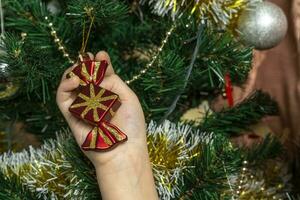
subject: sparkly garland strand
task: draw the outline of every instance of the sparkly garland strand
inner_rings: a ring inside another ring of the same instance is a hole
[[[143,4],[147,3],[152,6],[153,12],[161,16],[164,16],[170,14],[174,19],[181,16],[184,12],[194,16],[199,20],[204,20],[208,22],[208,24],[212,25],[218,28],[223,29],[230,28],[230,24],[234,24],[240,13],[245,9],[263,0],[200,0],[202,1],[196,0],[191,0],[193,1],[187,0],[139,0]]]
[[[74,191],[68,186],[75,185],[82,180],[74,174],[74,169],[65,157],[65,142],[71,138],[70,134],[66,133],[59,133],[56,140],[52,140],[46,141],[44,145],[38,149],[30,148],[19,153],[5,153],[0,156],[0,169],[6,176],[16,175],[20,178],[22,183],[29,189],[38,193],[40,198],[45,199],[50,196],[56,199],[76,199],[84,196],[85,192],[77,189]],[[182,180],[180,178],[189,167],[187,164],[193,156],[196,156],[195,149],[200,142],[209,141],[210,136],[202,133],[200,138],[197,132],[193,131],[190,126],[174,124],[166,120],[162,125],[158,125],[152,121],[148,126],[147,132],[149,155],[152,165],[157,189],[161,198],[166,200],[174,198],[176,193],[181,189],[177,187],[177,183]]]
[[[19,177],[24,186],[38,194],[40,199],[46,199],[50,197],[54,199],[81,199],[87,192],[73,187],[83,180],[80,177],[76,176],[74,168],[70,162],[66,159],[66,154],[65,143],[71,139],[70,133],[59,133],[56,140],[48,140],[39,149],[30,148],[19,153],[5,153],[0,156],[0,170],[8,177],[15,175]],[[200,133],[185,125],[176,124],[166,121],[161,125],[152,122],[148,125],[147,134],[148,147],[150,160],[152,164],[155,180],[157,190],[161,199],[169,200],[175,198],[180,192],[179,184],[182,180],[182,176],[195,166],[189,166],[188,164],[193,157],[201,155],[198,151],[201,144],[211,144],[215,138],[213,134],[205,133]],[[227,175],[227,179],[224,184],[228,183],[230,189],[224,191],[220,198],[231,196],[233,200],[247,200],[251,197],[255,197],[255,199],[283,199],[290,190],[289,185],[289,177],[286,169],[278,164],[270,164],[271,168],[256,169],[251,169],[248,162],[244,161],[240,174],[228,174],[224,165],[224,170]],[[181,197],[181,199],[186,199],[193,195],[193,188],[190,191]],[[201,186],[201,180],[197,180]]]
[[[169,31],[167,31],[165,38],[162,42],[161,46],[158,49],[155,56],[153,56],[152,60],[146,65],[144,69],[141,70],[138,74],[133,76],[132,79],[124,81],[128,84],[130,84],[132,83],[138,79],[148,71],[153,65],[157,59],[167,43],[169,39],[176,27],[176,24],[173,24]],[[49,21],[49,17],[47,15],[45,18],[46,22],[47,20],[48,26],[51,30],[51,32],[50,32],[54,39],[54,41],[57,45],[58,46],[58,50],[62,52],[63,53],[63,57],[67,58],[70,64],[74,64],[75,62],[72,60],[67,52],[66,48],[63,46],[62,42],[57,35],[57,32],[55,31],[53,23]],[[87,38],[83,38],[83,45],[82,47],[84,52],[89,36],[89,34],[91,30],[89,29]],[[93,23],[92,21],[91,25]]]
[[[145,67],[145,68],[141,70],[138,74],[133,76],[132,79],[125,81],[128,84],[130,84],[138,79],[148,71],[153,65],[157,59],[160,54],[167,43],[169,39],[169,38],[175,29],[176,27],[175,23],[166,34],[165,38],[162,42],[161,46],[159,47],[157,52],[155,56],[152,59]]]
[[[49,17],[47,16],[45,16],[45,20],[47,21],[48,26],[50,29],[51,30],[50,34],[53,36],[54,40],[54,41],[57,45],[58,46],[58,50],[62,52],[64,58],[65,57],[67,59],[70,64],[74,64],[74,62],[70,57],[62,43],[62,42],[57,35],[57,33],[53,26],[53,23],[49,21]]]
[[[291,190],[291,186],[289,183],[291,177],[288,173],[287,166],[277,161],[269,161],[265,165],[264,169],[257,168],[254,170],[249,167],[249,162],[246,160],[244,160],[240,175],[229,177],[228,182],[230,190],[226,193],[232,195],[232,200],[238,200],[259,199],[263,199],[282,200],[287,198],[288,194]]]

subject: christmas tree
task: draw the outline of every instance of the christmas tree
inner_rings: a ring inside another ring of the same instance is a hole
[[[67,125],[57,107],[55,100],[56,90],[64,71],[76,62],[79,54],[104,50],[108,52],[117,74],[134,90],[141,101],[148,125],[148,146],[157,188],[162,199],[272,199],[289,197],[290,188],[288,172],[284,166],[275,160],[282,152],[281,144],[274,138],[269,136],[250,150],[237,148],[230,141],[230,137],[241,134],[252,125],[260,121],[264,116],[277,114],[276,103],[266,94],[256,91],[243,101],[238,103],[233,108],[232,85],[242,85],[247,79],[251,67],[252,47],[243,45],[237,38],[236,29],[240,15],[248,8],[257,5],[259,1],[242,0],[214,1],[158,1],[88,0],[47,1],[35,0],[6,0],[2,5],[4,14],[2,23],[0,87],[0,117],[2,125],[22,122],[28,131],[45,141],[41,147],[28,149],[18,153],[7,152],[0,155],[0,199],[99,199],[101,195],[97,185],[92,165],[83,155],[70,135]],[[204,102],[210,102],[219,95],[225,95],[227,104],[221,112],[214,112],[206,106],[202,106],[203,111],[195,121],[182,117],[186,111]],[[0,139],[4,147],[9,146],[11,131],[4,131]],[[273,162],[267,168],[267,161]]]

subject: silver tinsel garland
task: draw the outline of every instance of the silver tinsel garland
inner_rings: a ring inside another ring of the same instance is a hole
[[[56,140],[47,140],[40,148],[36,149],[31,147],[27,150],[17,153],[5,153],[0,156],[0,170],[9,177],[12,174],[19,176],[24,186],[37,193],[39,198],[44,199],[85,199],[85,191],[72,189],[68,186],[71,184],[75,185],[82,181],[73,171],[73,166],[67,160],[65,156],[65,142],[73,136],[67,131],[58,134]],[[179,189],[175,184],[182,181],[182,172],[192,167],[185,164],[191,159],[191,153],[199,143],[209,143],[212,139],[212,134],[208,134],[204,133],[200,136],[188,126],[172,123],[166,120],[162,125],[158,125],[152,121],[148,126],[148,146],[153,168],[157,189],[161,198],[166,200],[174,198]],[[157,148],[160,154],[154,152]],[[167,157],[171,158],[160,159],[160,157]],[[173,155],[175,149],[177,153]]]

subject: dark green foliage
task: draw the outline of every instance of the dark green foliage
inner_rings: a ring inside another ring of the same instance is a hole
[[[145,96],[141,100],[144,110],[148,119],[158,117],[158,115],[165,112],[175,97],[176,93],[182,88],[183,82],[182,76],[185,73],[184,68],[185,66],[183,60],[179,56],[172,52],[167,54],[162,62],[157,64],[154,68],[148,71],[143,78],[136,82],[137,87],[133,87],[137,92],[138,96],[142,95]],[[140,88],[143,88],[143,91],[138,90],[138,84]],[[160,71],[160,73],[156,72]]]
[[[182,188],[179,194],[174,199],[186,200],[231,199],[233,194],[227,192],[231,190],[228,181],[231,175],[239,175],[243,166],[243,161],[248,161],[252,166],[257,168],[264,165],[266,160],[278,157],[283,151],[278,140],[274,138],[268,137],[260,144],[259,144],[252,150],[242,150],[233,147],[228,138],[220,135],[214,135],[211,143],[200,143],[198,153],[199,151],[199,156],[195,157],[190,164],[192,166],[196,166],[185,173],[183,181],[178,188]],[[232,190],[236,192],[235,184],[232,189]]]
[[[83,27],[84,23],[87,31],[91,19],[85,9],[93,7],[92,13],[95,17],[87,50],[95,53],[100,50],[108,50],[116,72],[125,80],[130,80],[134,75],[138,74],[153,57],[169,29],[174,23],[171,19],[154,16],[147,7],[140,7],[141,14],[131,7],[130,3],[125,1],[86,1],[70,0],[62,2],[61,12],[54,15],[47,10],[45,4],[38,0],[29,0],[24,3],[20,0],[8,0],[5,5],[6,13],[5,24],[8,32],[3,49],[8,53],[0,58],[1,62],[7,63],[11,80],[16,79],[22,84],[18,97],[13,99],[14,104],[9,101],[2,101],[1,106],[1,113],[14,119],[18,116],[18,120],[27,121],[28,128],[32,131],[38,133],[43,132],[51,134],[53,130],[62,128],[64,121],[61,115],[55,107],[55,92],[64,71],[69,65],[67,61],[58,50],[47,23],[52,22],[58,36],[63,42],[72,59],[76,59],[77,54],[81,47]],[[235,84],[240,84],[244,82],[250,68],[251,50],[242,47],[227,33],[222,33],[207,29],[200,35],[199,54],[195,62],[191,75],[188,80],[185,80],[187,70],[190,64],[195,46],[198,23],[184,16],[176,22],[176,27],[167,44],[152,67],[138,80],[131,84],[132,89],[136,92],[142,103],[147,120],[153,119],[160,120],[170,108],[176,98],[179,100],[175,108],[176,112],[167,117],[173,119],[181,114],[195,99],[212,98],[222,89],[224,84],[223,77],[226,72],[230,73]],[[28,33],[24,43],[21,43],[20,32]],[[20,50],[18,56],[14,55],[16,48]],[[45,19],[45,15],[49,17],[49,22]],[[188,23],[190,28],[185,28]],[[187,82],[187,87],[183,87]]]
[[[33,200],[37,199],[33,193],[24,187],[22,185],[20,181],[18,176],[14,175],[11,177],[9,177],[5,176],[0,170],[0,200]]]
[[[1,47],[7,54],[0,54],[0,62],[8,64],[9,80],[20,85],[20,89],[17,96],[12,99],[1,101],[0,108],[0,118],[20,121],[24,121],[31,132],[39,133],[46,137],[54,137],[53,132],[66,127],[65,122],[56,105],[55,99],[57,87],[63,73],[70,65],[58,50],[47,23],[51,22],[59,37],[74,61],[81,47],[84,27],[88,29],[91,19],[87,10],[93,8],[91,12],[95,19],[87,47],[87,51],[95,53],[100,50],[106,50],[110,55],[116,73],[124,80],[129,80],[136,75],[152,60],[165,37],[168,30],[176,23],[175,29],[164,48],[150,69],[129,86],[135,91],[141,102],[148,122],[151,119],[160,120],[168,111],[172,111],[166,117],[173,119],[181,115],[190,105],[198,104],[204,99],[211,100],[219,94],[224,86],[224,74],[229,73],[235,86],[243,84],[247,78],[251,66],[252,50],[240,45],[230,33],[222,32],[206,28],[199,34],[199,23],[192,18],[184,16],[174,22],[170,18],[154,16],[148,7],[133,8],[131,1],[115,0],[89,0],[85,1],[77,0],[60,1],[62,10],[57,14],[52,14],[46,9],[46,5],[39,0],[6,0],[5,5],[5,24],[7,32],[4,43]],[[253,163],[272,158],[278,154],[280,144],[275,140],[268,138],[252,152],[243,151],[232,147],[227,136],[239,134],[266,115],[277,114],[277,107],[270,97],[258,91],[245,101],[235,107],[208,116],[198,128],[200,132],[215,133],[213,142],[199,144],[199,156],[194,157],[188,165],[195,166],[185,173],[176,199],[183,197],[188,200],[197,199],[220,199],[221,192],[228,188],[227,180],[229,174],[239,173],[244,158]],[[69,139],[66,143],[65,152],[66,158],[73,166],[73,172],[82,182],[69,186],[71,190],[79,189],[87,199],[99,199],[100,195],[93,167],[84,156],[73,139]],[[12,193],[11,199],[35,199],[33,195],[18,183],[17,177],[9,179],[0,174],[0,199]],[[195,62],[192,63],[196,45],[199,49]],[[186,79],[190,64],[193,63],[191,75]],[[25,40],[20,37],[21,32],[27,33]],[[46,15],[50,21],[45,20]]]
[[[277,138],[271,137],[273,136],[268,135],[264,140],[263,142],[254,146],[249,150],[250,149],[244,151],[247,151],[245,159],[248,160],[258,162],[262,162],[268,159],[274,159],[279,156],[282,152],[284,152],[283,148],[280,142]]]
[[[65,148],[64,153],[66,155],[66,159],[70,162],[73,169],[72,173],[80,180],[83,180],[79,182],[78,183],[69,185],[69,189],[73,191],[77,190],[81,191],[85,192],[79,196],[77,196],[71,197],[75,199],[79,198],[80,199],[98,200],[101,199],[101,196],[97,182],[95,169],[94,168],[91,162],[87,159],[79,148],[76,142],[73,138],[69,138],[65,144]]]
[[[81,31],[84,24],[84,18],[88,23],[90,20],[87,14],[94,14],[95,18],[94,23],[96,27],[105,27],[106,25],[119,24],[126,16],[129,10],[128,6],[124,2],[116,0],[88,0],[84,1],[80,0],[65,1],[66,10],[66,14],[72,19],[72,27],[76,30]]]
[[[215,133],[221,133],[230,136],[236,135],[240,134],[247,129],[247,127],[256,123],[263,117],[267,115],[274,115],[278,114],[278,109],[277,105],[270,97],[270,96],[260,91],[257,91],[248,98],[243,102],[236,106],[232,108],[224,109],[223,111],[214,113],[215,114],[210,115],[205,119],[203,123],[196,127],[201,130],[206,131],[211,131]]]
[[[214,138],[212,142],[208,144],[204,144],[200,145],[199,152],[200,156],[193,158],[191,165],[193,166],[197,166],[185,174],[183,184],[179,187],[182,188],[181,193],[176,199],[194,200],[209,199],[220,199],[222,191],[229,188],[227,179],[229,174],[239,173],[239,168],[242,162],[240,152],[236,149],[232,148],[231,144],[229,143],[228,139],[219,136]]]

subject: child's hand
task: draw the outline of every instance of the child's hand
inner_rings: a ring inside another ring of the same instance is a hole
[[[119,95],[122,105],[117,111],[111,122],[122,130],[128,137],[128,141],[117,146],[113,149],[105,152],[91,152],[93,151],[84,152],[93,163],[95,165],[102,164],[102,165],[115,159],[134,149],[138,151],[143,150],[144,152],[146,148],[145,123],[143,112],[138,99],[132,90],[115,74],[108,55],[104,52],[99,52],[96,56],[95,60],[98,61],[105,60],[109,63],[108,68],[103,81],[100,86]],[[80,119],[73,116],[68,109],[78,95],[75,90],[79,85],[79,78],[75,77],[68,79],[66,78],[66,74],[70,72],[74,66],[67,70],[63,76],[62,80],[57,92],[57,102],[59,107],[67,121],[77,141],[78,145],[81,145],[84,141],[87,135],[93,127]],[[89,54],[89,56],[93,59],[93,55]]]
[[[132,200],[139,199],[151,200],[158,199],[154,184],[154,181],[148,154],[146,138],[146,129],[144,115],[141,106],[137,97],[133,91],[115,74],[108,54],[104,52],[99,52],[96,56],[95,61],[106,60],[109,64],[105,77],[100,86],[119,95],[122,105],[117,111],[111,122],[123,131],[128,137],[128,141],[117,145],[116,148],[103,152],[84,151],[85,155],[92,161],[96,169],[98,182],[100,187],[101,193],[103,199],[128,199]],[[72,70],[73,66],[65,72],[57,92],[57,103],[60,109],[67,121],[79,146],[81,146],[89,132],[93,127],[85,122],[73,116],[68,109],[77,96],[76,89],[79,85],[79,77],[74,77],[67,80],[66,75]],[[93,55],[89,54],[90,58],[93,59]]]

